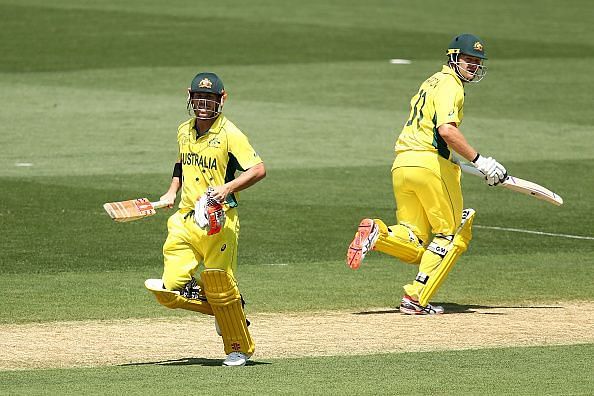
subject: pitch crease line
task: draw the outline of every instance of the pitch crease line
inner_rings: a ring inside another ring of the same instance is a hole
[[[473,227],[480,228],[507,231],[525,233],[540,235],[554,236],[559,237],[588,240],[594,240],[594,237],[582,236],[563,234],[535,231],[520,229],[491,226],[473,225]]]

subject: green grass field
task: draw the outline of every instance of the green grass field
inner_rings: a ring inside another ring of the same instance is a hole
[[[467,87],[463,132],[480,153],[494,156],[514,175],[543,184],[563,196],[565,205],[558,207],[464,177],[465,206],[477,209],[476,225],[577,236],[584,239],[475,228],[473,242],[436,297],[437,302],[464,305],[515,306],[594,301],[594,200],[594,114],[591,110],[594,52],[590,3],[584,0],[467,3],[358,1],[317,2],[231,1],[216,3],[142,1],[0,0],[0,23],[2,27],[0,74],[0,194],[0,326],[44,322],[188,316],[192,313],[164,310],[143,287],[143,279],[161,276],[167,211],[137,223],[113,224],[102,211],[102,202],[145,196],[156,200],[168,187],[176,151],[176,126],[187,118],[184,95],[191,79],[198,71],[215,71],[224,80],[229,96],[224,113],[245,131],[267,165],[268,178],[242,194],[239,281],[250,312],[265,313],[377,309],[397,306],[403,285],[415,276],[415,268],[374,253],[356,273],[344,266],[345,250],[362,216],[395,221],[390,173],[394,141],[408,113],[408,102],[424,78],[441,68],[447,44],[456,33],[474,32],[485,41],[489,71],[484,82]],[[219,393],[241,391],[245,393],[490,394],[590,394],[591,384],[583,374],[592,371],[592,343],[578,345],[370,355],[256,360],[251,367],[229,373],[213,366],[221,363],[195,357],[188,364],[142,365],[0,371],[0,394],[51,394],[170,392]],[[394,334],[405,343],[421,342],[409,334]],[[410,65],[390,65],[392,57],[412,60]]]

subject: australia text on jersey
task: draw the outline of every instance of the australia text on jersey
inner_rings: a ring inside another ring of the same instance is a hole
[[[193,165],[205,168],[217,170],[217,159],[209,157],[195,153],[181,153],[181,163],[184,165]]]

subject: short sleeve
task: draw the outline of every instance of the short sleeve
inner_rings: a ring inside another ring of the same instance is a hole
[[[243,170],[248,169],[258,164],[263,162],[250,143],[246,135],[237,129],[228,134],[228,150],[236,159]]]
[[[447,123],[454,123],[458,126],[462,120],[464,97],[463,88],[452,78],[445,78],[437,87],[434,99],[434,103],[436,119],[435,126],[438,127]]]

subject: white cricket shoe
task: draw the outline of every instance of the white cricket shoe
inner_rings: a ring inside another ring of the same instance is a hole
[[[444,314],[444,308],[441,306],[433,306],[430,304],[424,307],[419,304],[418,301],[413,300],[410,296],[406,295],[402,298],[399,310],[404,314],[413,315],[429,315]]]
[[[231,352],[231,353],[227,355],[226,359],[223,361],[222,366],[244,366],[249,358],[244,354],[240,352]]]

